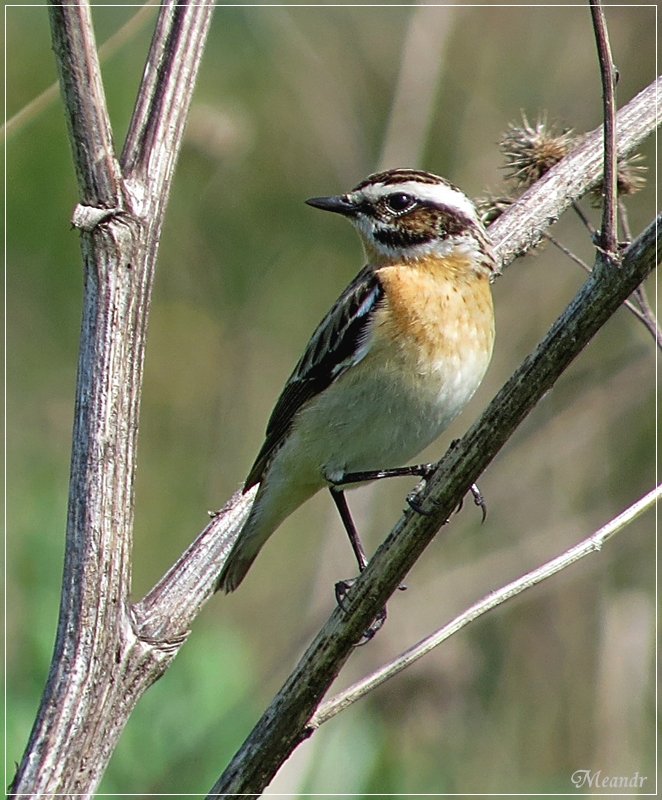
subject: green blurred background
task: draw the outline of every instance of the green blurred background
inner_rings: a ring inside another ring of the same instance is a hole
[[[218,507],[240,485],[259,447],[271,407],[318,319],[361,265],[360,247],[350,225],[304,206],[305,197],[341,192],[380,167],[419,166],[447,176],[475,197],[502,182],[497,139],[522,110],[534,121],[540,110],[579,132],[595,128],[601,120],[600,82],[587,7],[488,7],[307,7],[217,8],[173,188],[160,253],[148,339],[136,494],[134,597],[141,598],[206,523],[206,509]],[[599,553],[483,619],[333,721],[299,749],[271,786],[287,793],[570,792],[575,769],[601,769],[604,775],[644,775],[654,789],[654,519],[650,512]],[[576,543],[652,487],[654,479],[655,348],[650,334],[626,311],[619,312],[530,416],[479,482],[490,509],[485,526],[470,502],[443,531],[408,577],[409,590],[390,601],[388,624],[374,641],[354,653],[336,686],[363,676],[494,588]],[[7,138],[7,638],[7,767],[21,758],[47,672],[57,619],[81,296],[79,240],[68,224],[77,197],[59,98]],[[108,793],[204,793],[238,747],[334,604],[333,582],[352,573],[353,561],[333,506],[322,493],[283,525],[236,594],[211,600],[171,669],[145,696],[127,726],[101,788]],[[581,270],[549,246],[538,255],[515,262],[495,286],[497,341],[493,364],[474,402],[424,457],[433,458],[463,432],[546,330],[585,279]],[[6,10],[7,117],[14,115],[56,79],[45,7]],[[651,6],[611,8],[608,17],[622,105],[655,77],[655,9]],[[132,34],[102,62],[117,147],[122,146],[155,18],[150,10]],[[372,551],[397,519],[410,483],[394,481],[353,492],[349,503]],[[654,217],[654,151],[648,142],[649,186],[628,204],[635,234]],[[135,15],[137,7],[96,7],[94,16],[99,44],[110,38]],[[574,216],[556,225],[557,236],[590,262],[591,243]]]

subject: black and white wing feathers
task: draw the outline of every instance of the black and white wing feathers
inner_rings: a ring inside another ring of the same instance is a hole
[[[366,266],[356,277],[317,327],[278,400],[268,422],[265,440],[245,483],[244,492],[260,481],[271,458],[287,434],[298,411],[307,402],[326,388],[352,366],[358,363],[368,351],[370,322],[375,310],[383,298],[383,289],[373,268]]]

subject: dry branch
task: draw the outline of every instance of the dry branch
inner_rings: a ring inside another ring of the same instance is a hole
[[[584,285],[539,345],[501,389],[480,418],[460,441],[445,454],[427,485],[425,495],[419,500],[429,515],[407,511],[382,544],[352,587],[341,608],[337,607],[302,657],[282,688],[211,791],[209,797],[226,797],[242,793],[261,793],[296,746],[313,732],[310,722],[317,707],[363,633],[465,495],[517,427],[593,336],[655,267],[660,259],[662,244],[657,219],[626,249],[620,270],[607,268],[601,258]]]
[[[120,733],[139,696],[161,673],[170,657],[169,649],[143,643],[134,631],[129,605],[135,462],[145,337],[154,268],[163,214],[212,8],[210,3],[195,5],[170,3],[162,7],[121,168],[113,149],[89,6],[81,2],[50,5],[51,28],[79,187],[80,204],[74,215],[74,223],[80,230],[84,269],[84,302],[77,384],[63,586],[55,649],[39,712],[13,785],[15,795],[31,796],[76,793],[89,797],[100,780]]]

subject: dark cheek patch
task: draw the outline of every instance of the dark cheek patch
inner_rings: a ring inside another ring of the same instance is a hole
[[[420,236],[425,234],[430,238],[439,236],[441,232],[440,225],[440,215],[437,209],[429,206],[423,206],[413,210],[401,218],[403,226],[410,230],[414,235]]]
[[[457,210],[451,211],[443,207],[437,207],[436,211],[438,215],[438,223],[440,235],[442,237],[459,235],[467,231],[472,225],[471,220]]]
[[[471,220],[457,211],[431,204],[419,207],[395,219],[382,219],[385,225],[376,229],[374,235],[375,241],[392,248],[404,248],[425,243],[435,239],[442,240],[446,238],[459,235],[467,231],[472,225]]]
[[[376,241],[388,247],[396,249],[403,249],[418,244],[422,244],[436,238],[436,234],[431,231],[422,231],[416,232],[407,227],[377,228],[374,233],[374,237]]]

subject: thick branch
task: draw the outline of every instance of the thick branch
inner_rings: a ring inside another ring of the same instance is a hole
[[[380,547],[350,590],[341,608],[337,607],[210,793],[210,797],[227,797],[235,793],[260,793],[298,744],[312,733],[309,721],[322,698],[363,633],[455,508],[520,423],[600,328],[654,268],[660,257],[661,238],[657,234],[657,220],[626,250],[621,270],[596,268],[582,288],[539,345],[503,387],[480,418],[457,445],[447,451],[427,485],[422,504],[430,516],[407,511]]]
[[[134,477],[145,337],[155,262],[167,194],[212,9],[209,3],[164,8],[152,51],[163,49],[163,38],[169,48],[169,61],[140,94],[139,108],[151,109],[150,128],[157,132],[141,151],[141,157],[149,160],[149,175],[144,181],[132,174],[130,185],[125,184],[113,155],[109,126],[87,3],[52,6],[51,20],[82,202],[73,217],[81,232],[85,287],[77,386],[62,597],[54,653],[38,716],[13,786],[15,794],[44,795],[78,793],[88,797],[100,779],[129,714],[143,690],[160,675],[171,655],[167,645],[146,644],[134,633],[129,606]],[[168,103],[152,103],[151,95],[170,98]]]

